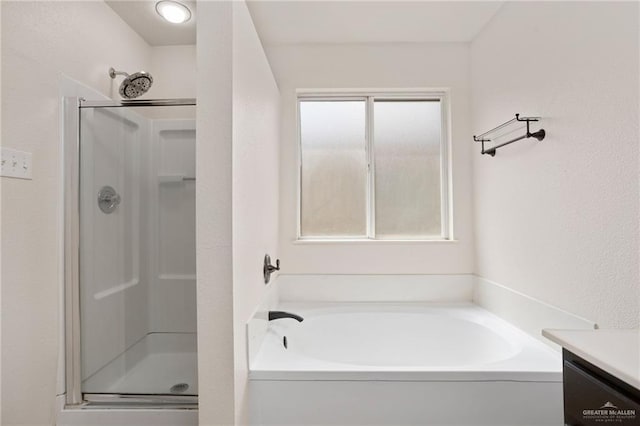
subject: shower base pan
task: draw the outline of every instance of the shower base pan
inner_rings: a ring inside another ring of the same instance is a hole
[[[197,338],[195,333],[152,333],[147,335],[119,356],[83,382],[84,396],[88,403],[75,407],[65,407],[66,396],[62,394],[57,397],[58,403],[56,426],[198,426],[197,393]]]
[[[91,402],[105,403],[113,399],[113,395],[119,395],[130,400],[144,400],[144,396],[165,396],[168,401],[196,402],[198,393],[197,372],[197,335],[193,333],[149,333],[126,351],[85,380],[82,385],[85,399]]]

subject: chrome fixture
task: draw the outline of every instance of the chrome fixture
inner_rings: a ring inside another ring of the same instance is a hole
[[[149,73],[142,71],[131,74],[121,71],[117,71],[113,68],[109,68],[109,75],[113,80],[118,75],[124,75],[125,77],[119,88],[119,93],[123,98],[130,99],[141,96],[149,90],[153,83],[153,78]]]
[[[264,258],[263,269],[263,273],[265,285],[269,283],[271,274],[275,272],[280,270],[280,262],[278,258],[276,261],[276,266],[271,265],[271,259],[270,257],[267,253]]]
[[[305,319],[304,318],[296,314],[291,313],[282,311],[269,311],[268,314],[268,320],[270,321],[278,319],[287,318],[298,320],[296,321],[301,322]]]
[[[155,7],[156,11],[162,18],[171,23],[176,24],[181,24],[186,22],[190,20],[192,15],[190,9],[185,5],[179,2],[175,1],[168,0],[164,0],[156,3]]]
[[[101,211],[106,214],[110,214],[117,208],[121,201],[121,197],[115,190],[113,187],[107,185],[102,187],[98,193],[98,205]]]
[[[87,100],[83,98],[79,98],[79,108],[110,108],[133,107],[145,107],[168,106],[197,106],[197,100],[194,98],[168,99],[155,99],[113,100],[109,100],[105,101],[101,100],[96,101],[94,100]]]

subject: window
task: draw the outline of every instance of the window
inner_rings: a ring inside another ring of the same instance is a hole
[[[300,153],[299,239],[421,240],[449,238],[448,203],[448,177],[444,93],[402,95],[396,94],[371,94],[353,96],[337,95],[298,95]]]

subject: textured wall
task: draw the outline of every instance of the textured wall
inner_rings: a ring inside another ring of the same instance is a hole
[[[434,44],[297,45],[266,46],[266,50],[283,98],[280,152],[280,247],[284,273],[385,274],[414,274],[469,273],[473,270],[473,246],[471,200],[471,147],[467,139],[470,133],[468,44],[440,43]],[[298,158],[296,123],[296,88],[316,89],[399,88],[450,88],[450,134],[452,142],[451,159],[453,166],[453,225],[456,242],[426,242],[398,243],[390,242],[326,243],[296,243]]]
[[[588,2],[507,2],[471,45],[473,131],[477,133],[487,130],[512,117],[515,112],[545,117],[541,124],[549,134],[543,142],[522,141],[499,150],[495,158],[480,155],[478,145],[473,148],[477,274],[481,276],[594,321],[605,327],[635,327],[639,326],[638,209],[638,3]]]
[[[2,2],[2,145],[33,153],[33,181],[1,178],[2,200],[2,389],[2,424],[48,425],[54,422],[58,347],[59,290],[61,283],[61,215],[62,211],[59,76],[63,73],[107,95],[112,93],[112,82],[106,73],[110,65],[132,70],[146,68],[149,62],[148,45],[102,2]]]
[[[153,89],[150,93],[156,98],[187,98],[196,97],[196,93],[197,69],[196,65],[197,49],[196,45],[180,45],[178,46],[157,46],[151,47],[151,60],[149,71],[153,73],[154,81]]]
[[[209,25],[199,25],[197,30],[198,96],[196,149],[197,155],[196,166],[197,186],[196,193],[198,333],[199,424],[203,426],[230,425],[234,423],[234,359],[233,314],[232,237],[232,25],[232,4],[228,2],[199,2],[198,20]]]
[[[264,284],[262,269],[263,258],[266,253],[270,254],[274,262],[278,255],[278,157],[280,113],[279,92],[250,15],[244,2],[234,2],[233,7],[233,253],[235,384],[236,424],[248,424],[248,401],[247,386],[248,374],[246,325],[269,287]]]

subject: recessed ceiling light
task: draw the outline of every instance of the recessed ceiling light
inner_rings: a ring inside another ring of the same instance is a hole
[[[186,22],[191,18],[191,12],[189,8],[183,4],[175,1],[168,0],[164,0],[156,3],[155,7],[158,14],[162,17],[168,22],[178,24]]]

